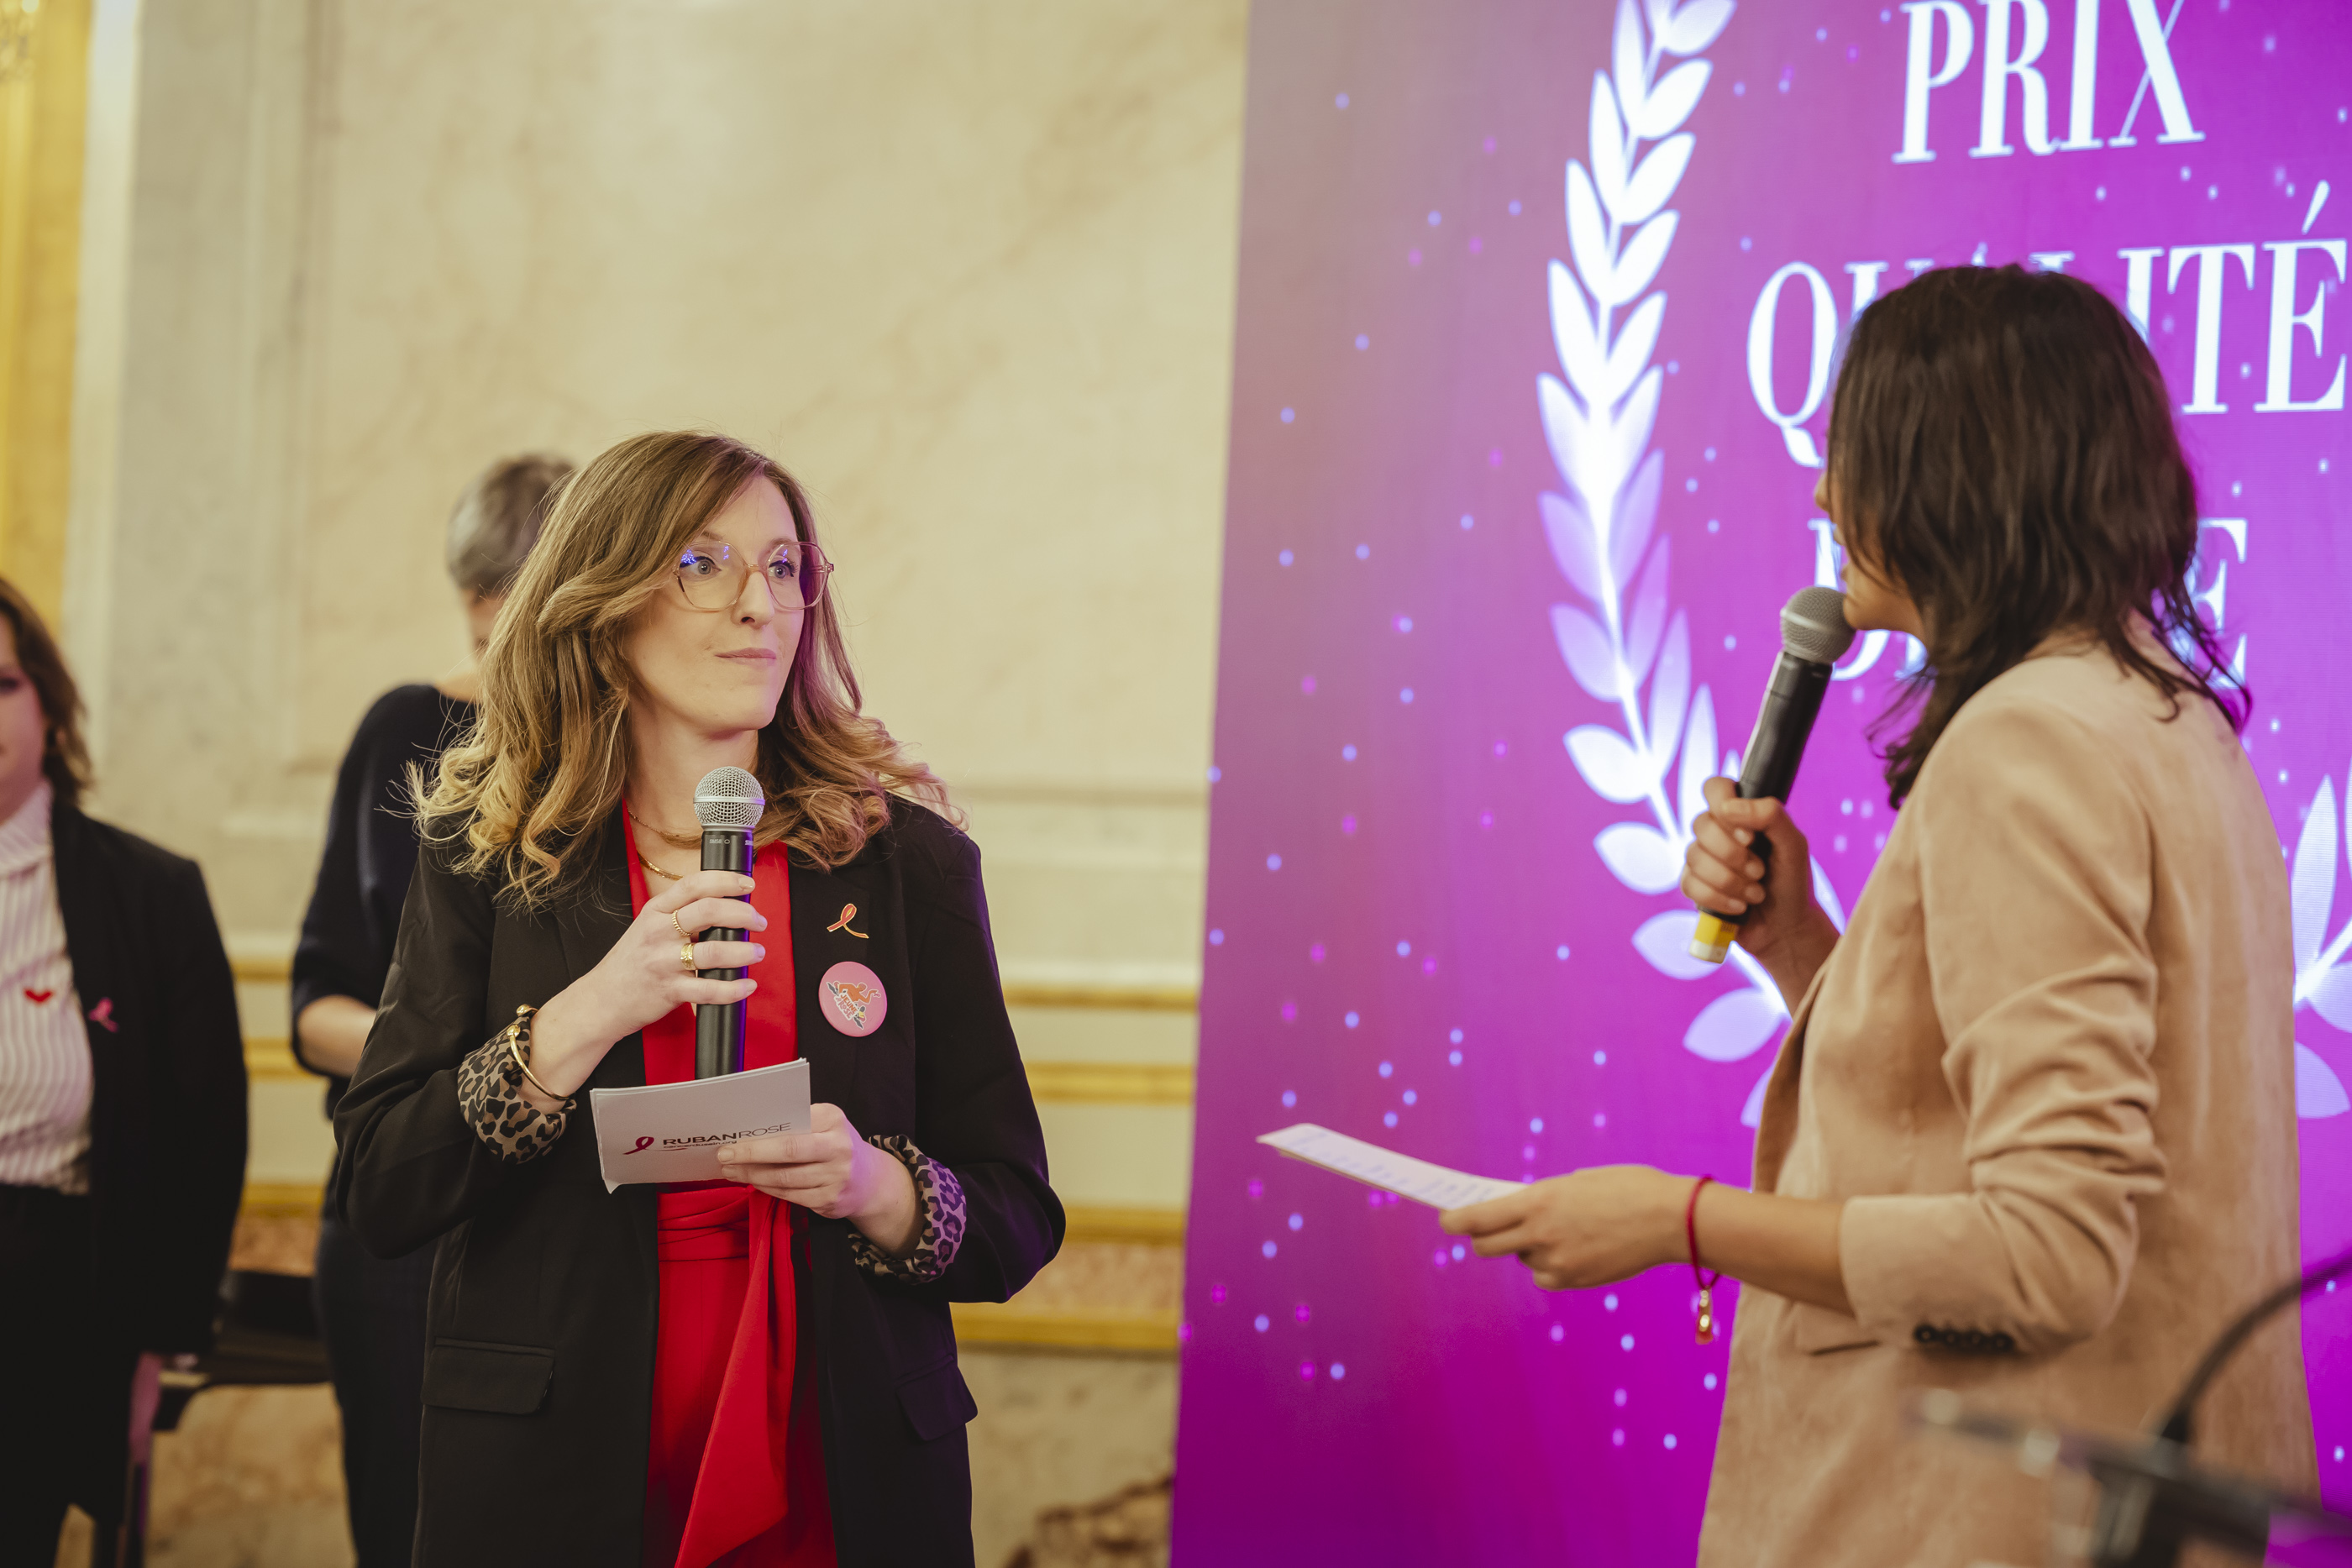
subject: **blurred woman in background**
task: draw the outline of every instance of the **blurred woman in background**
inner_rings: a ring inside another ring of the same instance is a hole
[[[976,846],[950,822],[939,780],[860,707],[811,513],[800,486],[766,456],[717,434],[659,434],[622,442],[567,484],[487,651],[478,727],[443,758],[390,983],[361,1068],[338,1112],[337,1197],[352,1227],[380,1254],[408,1253],[435,1239],[416,1553],[435,1568],[557,1562],[580,1568],[971,1563],[966,1425],[976,1410],[958,1368],[950,1301],[1005,1300],[1055,1254],[1065,1222],[996,972]],[[606,1188],[584,1091],[692,1078],[695,1004],[745,1003],[747,1066],[808,1061],[813,1130],[723,1145],[719,1182]],[[765,795],[751,875],[699,869],[696,782],[719,766],[751,770]]]
[[[472,727],[480,679],[478,661],[509,589],[540,531],[551,494],[572,470],[566,459],[534,455],[499,460],[478,476],[460,497],[448,523],[446,559],[472,638],[467,657],[435,685],[404,685],[382,695],[364,716],[340,768],[323,855],[292,967],[293,1045],[300,1065],[329,1079],[325,1108],[331,1117],[375,1018],[416,852],[406,770],[432,766],[443,748]],[[312,1287],[341,1416],[348,1514],[359,1568],[393,1568],[411,1562],[429,1251],[378,1260],[356,1243],[330,1197],[321,1212]]]
[[[79,810],[91,777],[76,684],[39,613],[14,586],[0,580],[0,1564],[51,1564],[69,1502],[111,1534],[123,1520],[127,1459],[144,1449],[163,1360],[206,1350],[240,1197],[246,1153],[247,1098],[242,1040],[229,966],[198,866]]]

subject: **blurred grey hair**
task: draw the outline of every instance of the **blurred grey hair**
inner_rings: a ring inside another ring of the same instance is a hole
[[[449,520],[446,552],[448,572],[457,587],[490,599],[507,593],[536,539],[550,507],[551,495],[574,470],[571,461],[543,453],[500,459],[488,466],[462,492]]]

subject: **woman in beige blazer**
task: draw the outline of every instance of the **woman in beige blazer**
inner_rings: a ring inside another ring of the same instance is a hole
[[[1794,1015],[1764,1098],[1750,1192],[1642,1166],[1588,1168],[1444,1218],[1487,1256],[1519,1255],[1546,1289],[1587,1287],[1689,1259],[1688,1219],[1704,1265],[1745,1281],[1699,1556],[1706,1568],[1957,1568],[2045,1561],[2048,1485],[1955,1443],[1906,1432],[1902,1407],[1913,1389],[1950,1387],[1983,1407],[2115,1431],[2143,1427],[2231,1317],[2299,1266],[2288,896],[2277,838],[2235,732],[2247,710],[2188,593],[2198,514],[2159,370],[2125,316],[2085,283],[2014,267],[1931,271],[1873,305],[1856,324],[1834,401],[1822,501],[1845,546],[1848,621],[1919,637],[1927,655],[1909,725],[1885,754],[1898,819],[1843,938],[1811,897],[1807,841],[1775,800],[1738,800],[1728,779],[1713,780],[1682,885],[1701,906],[1744,916],[1739,939],[1773,975]],[[2290,1312],[2259,1333],[2204,1400],[2194,1446],[2206,1461],[2310,1491],[2315,1468],[2296,1320]]]

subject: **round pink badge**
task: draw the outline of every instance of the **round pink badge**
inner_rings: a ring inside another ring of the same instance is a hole
[[[853,961],[842,961],[828,968],[820,983],[820,1006],[828,1022],[843,1034],[854,1037],[870,1036],[881,1027],[887,1013],[887,1000],[881,982],[870,968]]]

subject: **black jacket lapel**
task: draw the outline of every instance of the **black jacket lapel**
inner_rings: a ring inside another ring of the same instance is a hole
[[[568,987],[586,975],[610,952],[633,922],[624,831],[617,810],[598,841],[594,868],[580,893],[554,918]],[[593,1088],[642,1087],[646,1082],[642,1035],[633,1032],[611,1047],[580,1091],[578,1107],[572,1114],[579,1124],[576,1132],[593,1139]],[[619,1187],[614,1196],[628,1209],[639,1267],[651,1278],[657,1274],[657,1186],[635,1183]],[[643,1351],[649,1357],[653,1347],[647,1343]]]
[[[889,977],[867,949],[877,945],[847,933],[870,929],[878,904],[850,868],[832,873],[795,858],[790,863],[789,885],[799,1055],[810,1061],[812,1102],[838,1104],[863,1134],[863,1107],[856,1103],[856,1084],[862,1055],[859,1041],[835,1030],[821,1008],[821,983],[829,967],[845,958],[853,958],[876,968],[885,980],[887,1006],[901,1006],[904,999],[888,992]],[[858,913],[843,925],[843,912],[854,904]]]
[[[593,870],[581,891],[554,919],[566,971],[564,985],[575,982],[597,967],[633,922],[625,837],[616,814],[600,836]],[[642,1036],[633,1033],[614,1045],[591,1076],[590,1085],[599,1087],[637,1087],[646,1083]]]

